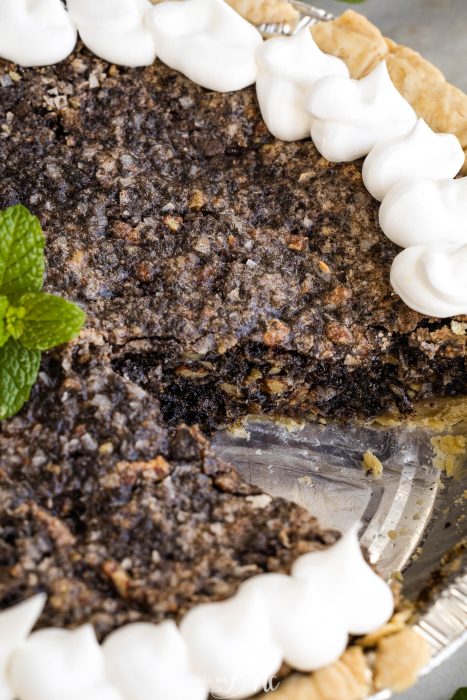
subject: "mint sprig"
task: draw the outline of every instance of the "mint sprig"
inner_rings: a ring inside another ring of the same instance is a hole
[[[85,314],[77,305],[59,297],[41,292],[45,268],[44,250],[45,241],[39,221],[23,205],[17,205],[0,212],[0,420],[16,414],[28,399],[39,370],[42,351],[67,342],[78,335],[85,321]]]

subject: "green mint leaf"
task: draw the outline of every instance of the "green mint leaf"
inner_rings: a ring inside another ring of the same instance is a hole
[[[45,266],[44,259],[44,238],[39,221],[23,205],[16,205],[0,212],[0,295],[12,296],[29,292],[39,291],[42,287]]]
[[[39,370],[41,355],[40,351],[27,349],[21,345],[11,337],[0,349],[0,421],[17,413],[28,399]]]
[[[26,348],[41,350],[45,350],[69,341],[79,334],[86,318],[85,313],[75,304],[59,297],[47,294],[37,293],[29,293],[20,297],[18,304],[24,309],[24,313],[18,321],[24,325],[18,341]]]
[[[85,314],[78,306],[59,297],[41,293],[45,268],[44,251],[45,242],[39,221],[23,206],[17,205],[0,212],[0,421],[17,413],[28,399],[39,370],[41,351],[69,341],[79,333],[85,320]]]
[[[9,305],[8,298],[0,296],[0,348],[5,344],[9,337],[9,333],[7,329],[6,315]]]
[[[19,339],[23,332],[24,328],[24,322],[23,320],[26,312],[23,307],[17,307],[10,305],[6,312],[5,319],[6,329],[9,335],[16,339]]]
[[[467,700],[467,687],[465,687],[457,690],[457,691],[453,697],[452,700]]]

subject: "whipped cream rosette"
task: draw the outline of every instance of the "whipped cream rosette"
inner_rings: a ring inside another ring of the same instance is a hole
[[[14,693],[10,683],[9,672],[11,659],[16,652],[26,640],[32,629],[36,623],[43,609],[46,599],[46,595],[40,594],[30,599],[23,602],[0,613],[0,700],[14,700]]]
[[[317,81],[311,89],[306,101],[306,108],[312,118],[311,137],[318,151],[330,162],[341,162],[355,160],[368,154],[378,141],[406,133],[414,126],[417,118],[414,110],[393,85],[385,63],[381,62],[368,76],[360,80],[356,80],[339,76],[326,76]]]
[[[383,200],[380,210],[379,219],[382,230],[391,240],[402,247],[440,242],[461,244],[467,242],[467,177],[462,178],[437,180],[418,179],[406,180],[393,186]]]
[[[221,92],[236,91],[252,84],[256,81],[257,71],[255,52],[263,40],[258,30],[239,15],[223,0],[177,0],[163,3],[152,8],[149,17],[149,24],[156,42],[158,57],[170,67],[181,72],[194,82],[206,88]]]
[[[348,634],[359,635],[374,631],[386,622],[392,614],[394,605],[393,597],[390,587],[373,570],[364,559],[357,537],[359,526],[358,522],[332,547],[325,550],[304,555],[295,562],[292,568],[292,576],[296,579],[312,581],[326,597],[326,603],[334,608],[332,613],[345,628]]]
[[[253,578],[242,586],[243,592],[256,592],[259,598],[267,603],[272,636],[280,646],[284,661],[294,668],[306,672],[330,664],[343,653],[348,643],[348,632],[337,616],[333,616],[323,592],[312,579],[307,577],[302,580],[279,574],[268,574]],[[315,636],[310,634],[312,628],[320,629],[320,634]]]
[[[209,691],[219,698],[246,698],[257,693],[282,664],[282,649],[272,634],[268,607],[258,590],[244,591],[241,586],[236,595],[226,601],[200,605],[188,612],[181,624],[181,632],[189,648],[193,666],[208,683]]]
[[[138,623],[128,625],[114,632],[105,640],[103,647],[109,679],[122,693],[126,700],[147,700],[151,698],[162,698],[166,700],[179,700],[185,698],[192,700],[205,700],[208,694],[206,683],[198,676],[192,670],[187,646],[174,622],[166,621],[158,625]]]
[[[460,246],[443,243],[433,243],[428,245],[412,246],[403,251],[395,258],[391,270],[391,283],[394,289],[404,302],[413,309],[424,315],[440,318],[467,314],[467,244]]]
[[[261,45],[256,54],[258,66],[258,75],[256,81],[256,89],[262,116],[270,132],[277,138],[287,141],[292,141],[309,137],[312,118],[305,108],[305,100],[310,87],[320,78],[327,75],[349,76],[348,68],[342,60],[321,51],[313,39],[308,27],[305,27],[296,36],[275,38],[269,40]]]
[[[60,0],[0,0],[0,57],[24,67],[51,65],[64,59],[72,52],[77,40],[77,32],[73,22]]]
[[[149,0],[67,0],[67,6],[71,16],[77,25],[80,37],[87,48],[101,58],[112,63],[132,67],[148,65],[152,64],[156,57],[156,48],[153,36],[148,27],[146,21],[147,14],[151,7]]]
[[[465,156],[461,144],[457,137],[451,134],[435,133],[426,123],[423,119],[419,119],[410,131],[402,135],[380,141],[372,148],[363,165],[363,181],[368,191],[377,199],[381,201],[390,189],[401,180],[418,177],[436,180],[455,177],[463,165]]]
[[[55,628],[41,630],[34,632],[12,657],[9,668],[9,677],[13,691],[13,697],[22,700],[94,700],[124,700],[123,696],[108,682],[107,678],[103,652],[98,643],[92,625],[86,625],[72,631]]]
[[[336,661],[347,646],[349,633],[361,634],[373,631],[386,622],[392,614],[394,604],[391,589],[369,566],[363,558],[358,542],[356,525],[335,545],[322,552],[314,552],[300,557],[293,566],[292,575],[268,574],[257,576],[242,584],[235,596],[224,602],[201,605],[189,612],[181,624],[181,632],[189,648],[193,667],[204,678],[212,678],[209,689],[219,697],[244,698],[257,692],[268,678],[276,673],[284,660],[299,670],[309,672]]]

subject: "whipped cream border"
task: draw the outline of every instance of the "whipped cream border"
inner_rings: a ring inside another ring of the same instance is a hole
[[[457,137],[451,134],[435,133],[420,119],[412,119],[413,109],[394,86],[383,60],[364,78],[357,81],[338,76],[327,76],[317,81],[310,90],[307,105],[311,120],[311,137],[318,151],[331,162],[347,162],[366,155],[362,172],[363,183],[373,197],[380,200],[379,219],[382,231],[389,239],[410,252],[404,251],[394,259],[390,274],[390,285],[408,307],[430,317],[442,318],[467,314],[467,290],[464,281],[467,276],[467,266],[464,261],[467,241],[467,177],[456,179],[464,161],[463,149]],[[380,115],[380,121],[374,119],[375,113]],[[365,112],[367,106],[370,112],[369,118]],[[411,109],[405,111],[404,103]]]
[[[33,67],[53,64],[64,60],[74,49],[77,39],[77,31],[75,25],[61,0],[0,0],[0,57],[24,67]]]
[[[72,630],[49,628],[30,633],[44,606],[45,596],[40,594],[0,614],[0,688],[2,700],[109,700],[142,700],[148,696],[172,700],[188,697],[192,700],[206,700],[209,692],[224,698],[247,698],[261,690],[266,682],[277,673],[284,661],[301,671],[311,672],[336,661],[346,649],[350,635],[360,635],[376,631],[389,620],[394,611],[394,599],[390,586],[377,575],[363,557],[358,540],[358,522],[337,543],[325,549],[304,554],[295,561],[290,574],[264,573],[244,581],[233,596],[224,601],[197,605],[186,614],[178,628],[171,620],[159,624],[131,623],[111,633],[99,647],[91,624]]]

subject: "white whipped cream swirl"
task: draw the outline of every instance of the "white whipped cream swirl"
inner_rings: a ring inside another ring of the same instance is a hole
[[[77,31],[61,0],[0,0],[0,57],[24,67],[29,67],[50,65],[63,60],[72,52],[77,40]]]
[[[368,154],[378,141],[408,132],[416,122],[417,117],[412,107],[401,95],[391,81],[386,65],[383,61],[367,76],[359,81],[339,76],[326,76],[317,81],[311,89],[306,102],[306,107],[312,118],[311,137],[319,152],[330,162],[341,162],[355,160]]]
[[[396,292],[408,306],[422,314],[439,318],[467,314],[467,244],[460,247],[455,245],[443,243],[433,243],[429,245],[412,246],[401,252],[394,260],[391,271],[391,284]]]
[[[114,632],[104,641],[103,648],[109,677],[113,684],[119,688],[126,700],[147,700],[151,698],[165,700],[179,700],[184,697],[188,700],[204,700],[207,696],[207,686],[200,677],[196,675],[190,667],[188,648],[174,622],[166,621],[158,625],[139,623],[130,624]]]
[[[14,654],[26,640],[31,631],[38,619],[42,611],[46,601],[46,595],[40,594],[0,613],[0,700],[13,700],[14,694],[9,681],[8,673],[11,660]]]
[[[377,199],[381,201],[392,186],[405,179],[412,178],[441,179],[455,177],[463,165],[465,156],[461,145],[456,135],[443,133],[436,133],[427,125],[423,119],[419,119],[414,126],[408,133],[378,142],[373,148],[365,160],[363,167],[363,181],[368,191]]]
[[[258,75],[256,81],[256,89],[262,116],[270,132],[277,138],[287,141],[299,140],[310,136],[311,117],[304,107],[305,99],[311,86],[321,77],[334,74],[349,77],[349,72],[345,63],[339,58],[323,53],[316,44],[307,26],[295,36],[270,39],[262,44],[257,51]]]
[[[223,0],[177,0],[163,3],[152,8],[149,17],[149,23],[155,39],[158,57],[170,67],[180,72],[199,85],[212,90],[223,92],[239,90],[255,82],[257,73],[255,53],[263,41],[259,31],[236,12]]]
[[[278,670],[283,659],[301,671],[311,671],[337,660],[346,646],[350,632],[360,634],[377,628],[389,619],[393,610],[393,598],[390,588],[373,571],[364,560],[357,540],[357,527],[353,527],[336,545],[323,552],[315,552],[303,556],[295,563],[291,576],[276,574],[261,575],[242,584],[235,596],[226,601],[198,606],[188,613],[181,624],[181,632],[189,648],[193,666],[208,682],[210,691],[219,697],[245,698],[261,689],[265,681]]]
[[[91,625],[86,625],[73,631],[51,628],[34,632],[24,644],[16,651],[11,660],[9,676],[14,697],[23,700],[124,700],[123,696],[107,681],[104,657]]]
[[[431,180],[419,179],[405,180],[392,187],[383,200],[380,210],[379,218],[381,227],[388,238],[402,247],[440,242],[461,244],[467,242],[467,177],[456,179]]]
[[[146,23],[147,14],[152,7],[148,0],[67,0],[67,5],[71,16],[77,25],[80,37],[85,45],[95,54],[108,62],[131,67],[143,66],[152,64],[156,57],[156,49],[153,36]]]

